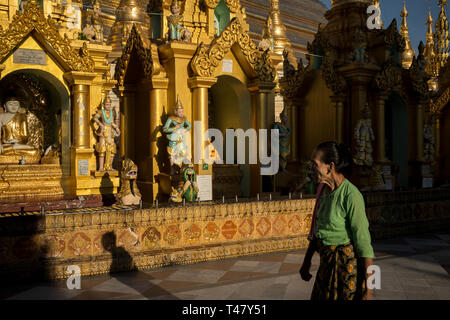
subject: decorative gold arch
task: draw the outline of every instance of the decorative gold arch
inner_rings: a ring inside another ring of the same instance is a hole
[[[124,80],[133,49],[134,49],[142,64],[145,78],[150,79],[154,70],[153,64],[153,60],[151,50],[145,47],[140,34],[134,23],[133,25],[130,34],[127,40],[126,45],[121,56],[116,64],[114,77],[117,81],[117,86],[123,86]]]
[[[268,52],[264,52],[260,51],[250,37],[244,30],[238,18],[233,18],[227,27],[223,31],[219,37],[213,40],[209,47],[201,43],[190,63],[194,76],[212,77],[215,70],[224,57],[231,49],[234,45],[238,45],[246,60],[255,72],[260,81],[273,82],[275,78],[275,70]]]
[[[67,36],[61,37],[57,29],[54,21],[50,17],[46,20],[39,4],[36,0],[30,0],[25,6],[23,13],[18,11],[8,28],[4,31],[0,26],[0,63],[4,61],[11,52],[28,36],[32,33],[36,38],[54,57],[62,66],[67,71],[81,71],[90,72],[94,71],[94,62],[87,52],[86,45],[78,52],[71,46],[70,41]]]
[[[241,7],[240,0],[225,0],[225,2],[232,13],[236,13]],[[211,9],[215,9],[219,3],[221,1],[219,0],[204,0],[205,5],[209,8]]]

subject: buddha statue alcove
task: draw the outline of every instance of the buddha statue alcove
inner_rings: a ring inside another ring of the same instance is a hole
[[[31,112],[22,107],[18,98],[12,96],[5,99],[3,106],[4,110],[0,115],[0,164],[18,164],[20,161],[33,164],[39,163],[43,147],[43,126],[39,119]]]

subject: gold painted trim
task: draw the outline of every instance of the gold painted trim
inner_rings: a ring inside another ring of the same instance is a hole
[[[256,45],[251,39],[249,35],[245,32],[238,18],[233,18],[227,27],[223,31],[220,36],[212,41],[209,47],[201,43],[196,53],[192,59],[190,65],[193,72],[194,76],[207,77],[213,77],[215,70],[226,55],[235,44],[238,45],[242,53],[245,57],[247,61],[255,72],[260,81],[273,82],[275,78],[275,71],[269,53],[258,50]]]
[[[133,49],[135,49],[137,55],[142,63],[144,75],[146,79],[150,79],[152,75],[154,70],[153,61],[151,50],[145,47],[140,34],[134,23],[129,36],[127,40],[126,45],[121,56],[118,60],[118,62],[115,68],[115,72],[114,77],[117,81],[116,87],[118,88],[124,84],[124,78],[126,73]]]

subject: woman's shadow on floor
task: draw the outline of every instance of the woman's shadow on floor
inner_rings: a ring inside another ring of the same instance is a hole
[[[151,282],[148,280],[157,280],[149,274],[139,270],[136,266],[131,256],[123,246],[117,247],[116,243],[117,239],[116,235],[114,231],[106,232],[102,237],[102,245],[105,250],[111,253],[112,257],[112,261],[109,274],[117,280],[140,293],[144,297],[149,299],[162,296],[166,299],[171,300],[178,300],[179,298],[162,288],[156,285],[147,285]]]

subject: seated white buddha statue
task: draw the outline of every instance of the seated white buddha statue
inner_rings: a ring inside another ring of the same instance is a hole
[[[12,97],[5,100],[4,107],[4,112],[0,114],[0,158],[6,158],[3,156],[26,156],[26,158],[34,161],[39,160],[40,156],[39,143],[41,132],[34,132],[37,128],[30,128],[29,123],[31,117],[34,121],[34,123],[38,123],[38,126],[41,126],[38,119],[32,114],[28,114],[20,109],[20,101],[16,98]],[[5,162],[0,159],[0,163]]]

